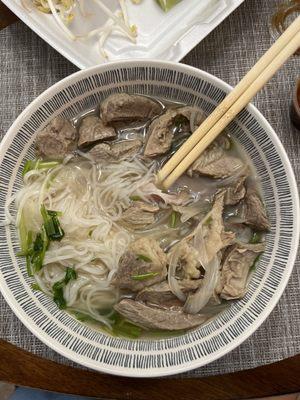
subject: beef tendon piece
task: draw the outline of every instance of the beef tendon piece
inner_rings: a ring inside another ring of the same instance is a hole
[[[65,119],[61,116],[57,116],[42,130],[37,134],[35,142],[35,148],[37,156],[45,159],[63,159],[67,155],[71,153],[76,149],[77,145],[77,134],[75,129],[68,120]]]
[[[95,144],[100,141],[108,140],[116,138],[117,135],[114,128],[109,126],[104,125],[102,120],[96,116],[92,115],[93,116],[88,116],[83,119],[79,128],[79,134],[78,147],[86,147]]]
[[[138,95],[134,95],[124,93],[120,94],[114,94],[110,96],[101,103],[100,108],[100,115],[102,119],[105,124],[112,124],[117,122],[121,122],[142,121],[153,118],[158,115],[162,112],[162,106],[156,101],[144,96]]]

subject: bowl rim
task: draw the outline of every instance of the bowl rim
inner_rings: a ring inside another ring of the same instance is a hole
[[[96,365],[79,355],[75,355],[62,345],[51,342],[43,332],[35,332],[23,310],[19,308],[18,303],[2,283],[2,276],[0,280],[0,290],[8,305],[29,331],[47,346],[61,355],[79,364],[97,371],[119,376],[134,377],[160,377],[183,373],[208,364],[222,357],[240,345],[254,333],[266,319],[279,301],[291,275],[297,254],[300,235],[300,206],[296,180],[294,173],[286,152],[281,142],[273,128],[257,108],[250,103],[246,108],[266,131],[276,147],[286,171],[290,185],[294,208],[295,227],[291,241],[291,251],[289,257],[290,262],[277,289],[277,293],[272,298],[265,309],[249,328],[233,341],[211,355],[209,361],[199,358],[182,365],[167,367],[163,370],[159,369],[133,369],[129,367],[125,367]],[[157,68],[169,67],[187,74],[191,73],[215,84],[228,93],[234,88],[214,75],[192,66],[169,61],[136,59],[132,60],[120,60],[99,65],[75,72],[51,86],[34,99],[19,115],[6,133],[0,145],[0,164],[16,132],[26,119],[31,110],[43,103],[53,94],[63,89],[75,79],[83,79],[93,74],[123,67],[142,66],[151,66]]]

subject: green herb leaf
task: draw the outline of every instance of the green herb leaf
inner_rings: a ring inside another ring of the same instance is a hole
[[[250,239],[249,243],[252,244],[256,244],[261,242],[262,238],[262,234],[258,232],[254,232],[251,239]]]
[[[45,206],[43,204],[41,207],[41,214],[44,222],[44,226],[49,240],[54,241],[60,241],[64,236],[64,232],[60,225],[60,223],[58,219],[58,212],[49,210],[46,210]]]
[[[66,285],[70,280],[74,280],[77,279],[77,274],[74,268],[67,267],[65,279],[64,281]]]
[[[136,201],[140,201],[143,199],[139,196],[137,195],[133,195],[129,197],[131,199],[129,200]]]
[[[63,287],[58,287],[60,286],[54,287],[55,285],[53,287],[53,299],[56,304],[57,305],[59,309],[65,309],[67,304],[66,305],[66,300],[65,300],[63,291]]]
[[[33,250],[36,252],[41,252],[43,249],[43,240],[41,232],[40,234],[39,232],[36,236],[36,238],[33,245]]]
[[[42,290],[38,284],[36,283],[32,283],[31,286],[32,289],[36,291],[42,291]]]
[[[138,275],[133,275],[130,277],[134,280],[138,280],[140,281],[150,279],[158,275],[158,272],[151,272],[147,273]]]
[[[53,299],[54,301],[60,309],[65,309],[67,305],[64,296],[64,287],[71,281],[69,280],[73,280],[77,279],[77,274],[75,270],[73,268],[67,267],[64,279],[55,283],[52,287],[53,295]]]
[[[37,234],[33,242],[33,234],[30,230],[27,235],[27,248],[26,252],[21,253],[26,256],[26,262],[27,272],[29,276],[32,276],[42,268],[43,264],[44,257],[49,245],[49,241],[45,232],[43,226],[41,232]]]
[[[150,263],[152,262],[151,258],[148,257],[148,256],[141,254],[137,254],[136,258],[139,260],[144,261]]]
[[[259,261],[261,254],[259,254],[255,259],[251,267],[250,268],[250,272],[252,272],[256,270],[256,267]]]
[[[119,336],[121,336],[134,339],[138,338],[142,333],[142,328],[141,328],[130,322],[126,320],[126,319],[116,312],[114,312],[112,316],[110,318],[112,326],[112,330],[108,332],[114,335]]]

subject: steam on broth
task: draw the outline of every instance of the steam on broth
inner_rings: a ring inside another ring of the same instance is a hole
[[[259,185],[251,162],[237,143],[226,133],[217,138],[167,193],[155,186],[155,173],[204,119],[203,112],[197,108],[139,95],[123,94],[110,95],[96,108],[84,112],[71,122],[58,115],[35,137],[36,160],[27,160],[23,172],[24,186],[15,196],[17,211],[16,225],[19,231],[22,256],[26,257],[28,274],[34,278],[33,288],[42,291],[53,299],[59,308],[67,310],[81,321],[103,329],[112,334],[131,338],[161,336],[181,333],[204,323],[226,308],[231,300],[240,299],[245,295],[251,272],[265,247],[264,234],[270,227],[260,194]]]

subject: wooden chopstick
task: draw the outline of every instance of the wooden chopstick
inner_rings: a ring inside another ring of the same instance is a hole
[[[164,181],[159,183],[167,190],[189,167],[213,141],[235,117],[250,101],[256,94],[272,77],[290,56],[293,55],[300,45],[300,21],[299,23],[299,31],[263,71],[257,78],[244,92],[237,100],[214,125],[177,166],[172,171],[168,177]]]
[[[291,41],[300,30],[300,15],[276,41],[271,47],[259,60],[238,84],[231,93],[229,93],[226,97],[193,134],[177,151],[158,173],[156,183],[162,185],[163,180],[166,180],[168,186],[170,186],[171,178],[167,182],[166,178],[195,147],[198,143],[207,133],[220,119],[251,85],[273,61],[283,49],[287,47]],[[291,55],[288,51],[287,59]],[[162,186],[166,187],[166,183]]]

